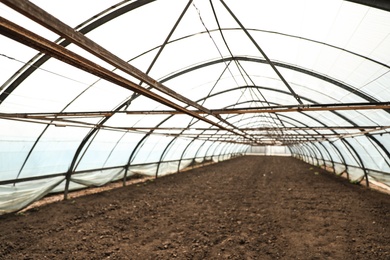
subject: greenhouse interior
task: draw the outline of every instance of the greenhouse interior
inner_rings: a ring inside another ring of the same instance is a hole
[[[135,175],[159,177],[200,165],[220,162],[245,155],[293,157],[347,178],[353,182],[390,189],[390,7],[389,1],[297,0],[292,1],[234,0],[123,0],[88,1],[0,0],[0,214],[15,212],[50,194],[61,194],[66,199],[70,191],[105,185],[114,182],[123,182]]]

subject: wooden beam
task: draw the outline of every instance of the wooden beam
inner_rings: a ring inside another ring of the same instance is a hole
[[[1,0],[6,5],[50,30],[54,32],[87,51],[106,62],[155,88],[163,93],[168,95],[182,102],[198,109],[207,114],[212,114],[208,109],[189,99],[172,90],[138,69],[91,40],[83,34],[75,30],[58,19],[32,3],[26,0]]]
[[[128,63],[102,47],[79,32],[70,27],[42,9],[29,1],[25,0],[2,0],[3,3],[13,9],[63,37],[99,58],[115,67],[149,85],[163,93],[199,110],[208,115],[212,115],[214,116],[223,123],[230,126],[235,129],[230,131],[236,134],[251,139],[235,127],[218,115],[213,115],[211,111],[199,104],[177,93],[138,69]],[[187,114],[220,128],[226,129],[225,127],[211,120],[200,117],[191,112]],[[182,109],[176,109],[182,112]]]
[[[74,53],[69,50],[23,28],[1,17],[0,18],[0,33],[12,39],[36,49],[73,66],[93,74],[101,78],[120,86],[143,95],[180,112],[191,116],[201,120],[219,128],[232,132],[239,135],[245,136],[244,134],[238,133],[200,115],[200,114],[187,109],[147,89],[146,89],[131,81],[122,77],[115,73],[79,55]],[[7,115],[2,112],[1,116],[5,117]],[[25,118],[29,118],[28,114],[24,114]],[[23,116],[21,115],[13,114],[16,116]],[[46,118],[50,120],[54,118]]]
[[[2,119],[15,120],[36,123],[50,124],[60,126],[83,126],[91,128],[97,127],[96,125],[82,121],[76,121],[74,116],[64,117],[59,116],[57,117],[37,115],[41,113],[25,114],[15,113],[17,114],[0,113],[0,118]],[[358,130],[362,131],[367,130],[382,130],[389,129],[390,126],[364,125],[359,126],[329,126],[295,127],[249,127],[239,128],[246,133],[255,132],[251,135],[260,135],[258,132],[275,131],[283,131],[284,133],[294,131],[306,131],[313,130],[311,131],[332,130]],[[162,131],[166,130],[171,131],[211,131],[217,132],[222,130],[219,128],[210,127],[202,128],[197,127],[193,128],[189,127],[153,127],[155,126],[147,127],[126,127],[110,126],[104,125],[106,126],[99,126],[99,128],[134,131],[143,131],[147,130]]]

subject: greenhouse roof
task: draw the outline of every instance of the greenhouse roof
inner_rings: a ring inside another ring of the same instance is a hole
[[[386,1],[298,0],[248,0],[240,1],[226,0],[192,1],[166,0],[84,1],[2,0],[0,4],[0,140],[0,194],[7,194],[0,201],[0,212],[18,209],[48,193],[102,184],[138,173],[155,176],[177,171],[195,162],[206,160],[219,161],[250,152],[265,153],[273,147],[314,164],[332,168],[337,173],[347,172],[355,180],[366,179],[390,186],[390,4]],[[17,205],[9,201],[19,195],[27,198]]]

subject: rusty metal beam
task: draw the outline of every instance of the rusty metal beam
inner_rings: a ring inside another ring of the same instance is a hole
[[[259,127],[245,128],[241,128],[245,131],[269,131],[273,130],[278,129],[285,131],[290,131],[305,130],[303,131],[312,130],[352,130],[357,129],[355,130],[373,129],[390,128],[390,126],[374,126],[370,125],[372,126],[329,126],[323,127],[325,126],[301,127],[286,127],[282,128],[268,127]]]
[[[151,130],[158,131],[183,131],[187,130],[204,131],[213,131],[217,132],[223,130],[232,133],[234,129],[228,128],[224,129],[218,128],[208,128],[174,127],[157,127],[153,126],[149,127],[146,126],[142,127],[129,127],[123,126],[123,127],[103,125],[97,125],[81,121],[74,120],[81,116],[77,113],[69,112],[71,113],[58,113],[58,116],[55,116],[51,113],[34,113],[30,114],[20,113],[11,114],[5,113],[0,113],[0,118],[2,119],[24,121],[34,123],[50,124],[57,126],[89,127],[90,128],[102,128],[115,130],[138,131],[147,131]],[[388,129],[390,128],[389,126],[363,125],[361,126],[335,126],[291,127],[244,127],[240,129],[254,136],[263,134],[260,132],[271,131],[281,131],[284,133],[291,131],[306,131],[310,130],[314,131],[325,130],[357,130],[362,131],[373,130],[378,131]],[[101,113],[93,112],[89,112],[90,117],[91,113],[96,117],[98,113],[101,116],[106,116],[108,112]],[[67,116],[62,117],[65,114]],[[81,117],[85,119],[86,117]]]
[[[88,72],[122,87],[141,94],[158,102],[183,113],[199,119],[212,125],[239,135],[245,136],[244,134],[238,133],[202,116],[198,113],[189,110],[151,91],[146,89],[131,81],[122,77],[111,71],[106,69],[91,61],[79,55],[72,52],[61,46],[56,44],[13,23],[0,16],[0,33],[14,40],[27,45],[71,65]],[[4,117],[7,115],[3,114],[1,115]]]
[[[208,109],[170,89],[151,77],[112,53],[102,47],[81,33],[75,30],[31,2],[26,0],[1,0],[4,4],[15,10],[50,30],[65,38],[80,47],[106,62],[138,79],[143,82],[144,82],[165,94],[166,94],[184,103],[194,107],[208,114],[212,114]]]
[[[126,131],[142,132],[146,130],[147,133],[151,129],[155,130],[154,134],[160,135],[181,137],[186,138],[195,138],[205,140],[214,141],[229,142],[242,143],[254,145],[268,145],[271,141],[275,143],[286,144],[309,142],[318,142],[335,139],[339,139],[364,135],[375,133],[377,134],[390,133],[382,131],[390,128],[390,126],[373,126],[349,127],[333,127],[339,129],[355,129],[360,131],[351,133],[325,134],[285,134],[287,129],[290,130],[313,130],[316,128],[304,127],[298,127],[280,128],[284,131],[283,134],[259,133],[252,134],[251,139],[228,133],[220,133],[221,129],[195,128],[198,130],[206,130],[217,131],[213,134],[198,133],[191,134],[182,132],[184,128],[181,129],[181,133],[165,132],[161,132],[163,129],[172,131],[176,131],[181,128],[167,128],[143,127],[121,127],[96,125],[84,122],[61,121],[55,122],[50,121],[49,123],[35,119],[21,118],[2,118],[4,119],[47,124],[64,127],[70,126],[71,127],[100,128],[115,131]],[[323,127],[319,127],[320,129],[329,130],[329,128]],[[275,130],[274,128],[264,128],[262,129]],[[250,130],[257,129],[255,128],[245,128]]]
[[[283,131],[312,130],[358,130],[373,129],[377,129],[377,130],[390,128],[390,126],[357,126],[359,127],[351,126],[337,126],[321,127],[316,126],[312,127],[275,127],[264,127],[240,128],[244,131],[278,131],[283,130]],[[190,128],[184,127],[183,128],[177,127],[130,127],[125,129],[134,130],[167,130],[178,131],[187,130],[210,131],[217,131],[221,130],[217,128],[196,128],[198,127],[193,128],[189,127]]]
[[[300,133],[302,134],[297,133],[293,134],[291,133],[287,134],[269,133],[262,133],[257,135],[260,137],[289,137],[293,136],[304,137],[308,136],[313,137],[318,137],[320,138],[325,136],[327,137],[331,136],[333,137],[337,137],[341,135],[339,134],[334,133],[330,134],[326,134],[310,133]],[[180,134],[183,136],[199,136],[208,137],[206,136],[215,137],[219,137],[217,136],[226,137],[235,137],[237,136],[233,134],[223,133],[216,133],[212,134],[198,133],[192,133],[194,134],[189,133]],[[169,134],[169,132],[164,132],[164,133]],[[160,132],[158,133],[162,133],[163,132]]]
[[[160,82],[152,78],[148,75],[113,54],[85,36],[81,33],[73,29],[42,9],[27,0],[2,0],[2,2],[8,6],[52,31],[58,34],[106,62],[123,71],[158,90],[163,93],[199,110],[206,114],[215,116],[219,120],[235,129],[236,130],[228,130],[250,139],[252,138],[241,131],[241,130],[222,118],[218,115],[214,115],[210,110],[195,102],[185,97],[165,86]],[[221,125],[202,117],[195,116],[194,114],[189,113],[194,117],[209,123],[213,122],[212,124],[221,128],[226,128]]]

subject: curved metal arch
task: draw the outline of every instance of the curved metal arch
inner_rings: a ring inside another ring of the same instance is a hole
[[[85,34],[113,19],[120,15],[135,9],[139,7],[154,1],[156,0],[141,0],[136,2],[127,4],[121,8],[117,9],[110,13],[100,18],[94,16],[75,28],[80,30],[78,32]],[[30,75],[52,57],[48,55],[37,54],[33,59],[15,73],[11,78],[15,77],[15,74],[20,74],[7,88],[0,96],[0,105],[13,91],[18,86]],[[48,128],[50,126],[47,126],[38,137],[35,141],[21,167],[19,171],[18,176],[19,176],[28,160],[32,152],[39,141]],[[84,147],[88,140],[97,133],[98,129],[92,129],[83,139],[81,142],[83,144],[81,148]],[[70,42],[62,38],[58,38],[55,42],[64,47],[68,46]],[[69,168],[68,173],[66,176],[67,181],[69,183],[70,177],[69,172],[72,168],[76,166],[76,162],[73,162]],[[76,151],[74,160],[77,160],[78,155],[81,151],[80,146]],[[101,125],[105,123],[109,118],[108,116],[99,123]],[[96,20],[88,24],[88,22],[94,19]],[[123,105],[116,108],[119,110]],[[112,6],[109,10],[117,6]],[[35,61],[32,65],[31,63],[35,60]],[[67,186],[70,185],[67,182]],[[83,27],[86,23],[87,25]]]
[[[347,178],[349,179],[348,168],[348,166],[344,157],[343,153],[339,150],[337,146],[331,142],[327,141],[337,152],[338,153],[341,160],[345,167],[345,170],[347,174]],[[307,116],[313,120],[325,126],[327,126],[326,125],[317,119],[309,115],[305,114]],[[292,154],[294,154],[290,148],[291,147],[296,147],[296,149],[300,150],[298,147],[300,147],[300,145],[296,144],[291,146],[290,145],[288,146]],[[292,121],[296,121],[302,124],[302,123],[297,120],[296,120],[285,115],[280,114],[281,117],[285,117],[291,119]],[[323,144],[322,142],[319,142],[329,154],[331,154],[330,153]],[[301,151],[301,153],[297,152],[302,156],[305,156],[303,152]],[[332,159],[333,169],[334,167],[334,160]],[[332,130],[330,131],[334,132],[334,130]],[[343,140],[340,141],[343,143]],[[332,158],[331,155],[330,158]],[[304,123],[303,125],[305,125]]]
[[[164,122],[170,118],[172,117],[170,116],[168,117],[164,120],[157,125],[160,125]],[[286,94],[290,95],[290,93],[286,91],[280,91],[283,92]],[[317,120],[315,121],[317,121],[323,125],[325,126],[327,125]],[[315,103],[317,102],[311,101],[309,102]],[[342,116],[342,117],[348,121],[350,120],[348,120]],[[309,116],[305,114],[303,114],[306,116]],[[209,98],[207,97],[203,99]],[[288,118],[290,117],[284,116]],[[354,125],[357,125],[355,124],[351,123]],[[152,133],[147,134],[149,135]],[[309,118],[311,118],[310,115]],[[274,89],[269,89],[272,90]],[[245,101],[248,102],[250,101]],[[132,157],[131,155],[130,158]],[[126,172],[125,175],[126,177]],[[230,91],[229,89],[228,91]],[[211,96],[213,96],[212,94]],[[281,114],[280,116],[282,116]],[[292,119],[291,117],[290,119]]]
[[[135,6],[132,6],[128,5],[119,9],[112,13],[103,17],[92,23],[80,30],[80,32],[87,33],[85,32],[90,31],[101,25],[106,22],[116,17],[145,4],[152,2],[153,1],[137,1]],[[287,36],[291,37],[295,37],[297,36],[289,35],[284,35]],[[325,43],[317,42],[318,43],[324,44]],[[332,46],[332,47],[337,48],[336,46]],[[307,40],[312,41],[309,39],[304,39]],[[263,62],[267,63],[267,60]],[[354,53],[352,54],[359,55],[355,53]],[[277,32],[273,32],[271,33],[275,33]],[[270,33],[269,30],[268,33]],[[346,51],[348,50],[343,50]],[[366,58],[368,57],[363,57]]]
[[[357,156],[354,158],[359,164],[360,162],[360,166],[363,171],[366,181],[366,186],[369,187],[369,183],[367,170],[365,166],[364,162],[359,154],[351,144],[345,139],[341,139],[341,141],[345,144],[343,145],[347,144],[346,146],[350,148],[350,149],[354,152],[350,154]]]
[[[107,14],[98,18],[100,16],[94,16],[75,28],[80,30],[78,31],[85,34],[95,29],[105,23],[123,14],[142,6],[155,1],[156,0],[139,0],[122,7]],[[360,57],[371,61],[386,67],[390,67],[387,65],[359,54],[355,53],[339,47],[322,42],[306,38],[300,37],[293,35],[276,32],[257,29],[245,29],[251,31],[259,31],[263,32],[268,33],[278,34],[283,36],[295,38],[312,42],[325,45],[334,48],[341,50]],[[169,43],[198,35],[202,33],[209,33],[206,31],[190,35],[168,42]],[[15,82],[19,82],[17,84],[7,91],[7,95],[12,91],[11,89],[17,86],[20,82],[24,80],[27,76],[19,77]],[[39,62],[30,67],[34,70],[45,62],[43,59],[40,64]],[[162,46],[158,46],[128,61],[130,61],[147,53],[153,50],[160,48]],[[70,43],[66,41],[61,41],[61,38],[56,41],[59,41],[61,45],[66,46]],[[224,28],[220,30],[243,30],[240,28]],[[4,99],[0,96],[0,102]],[[92,20],[96,20],[89,23],[86,23]],[[210,30],[213,31],[221,31],[219,30]],[[114,6],[108,9],[113,9]],[[87,25],[84,27],[82,26]]]
[[[152,2],[153,1],[137,1],[135,5],[133,6],[130,5],[130,4],[110,14],[105,16],[90,24],[84,28],[80,29],[80,32],[85,33],[94,29],[106,22],[122,14],[139,7],[145,4]],[[262,61],[265,63],[267,63],[267,61]]]
[[[359,96],[366,100],[370,102],[376,102],[379,101],[374,98],[360,92],[355,92],[355,90],[348,86],[342,83],[338,82],[333,79],[331,79],[317,73],[311,71],[307,71],[308,75],[316,76],[323,80],[330,79],[329,83],[337,85],[348,91],[352,91],[355,93],[361,93],[357,96]],[[163,82],[194,70],[202,68],[206,66],[228,61],[238,57],[231,57],[229,58],[225,58],[212,61],[197,65],[180,72],[178,72],[162,80]],[[357,124],[352,121],[344,116],[334,111],[331,112],[335,114],[351,124],[352,125],[357,126]],[[249,61],[266,63],[266,60],[258,59],[260,58],[255,58],[243,57],[244,60],[249,60]],[[292,93],[286,91],[278,90],[270,88],[262,87],[264,89],[275,91],[289,95]],[[318,103],[313,100],[308,99],[301,96],[302,99],[305,99],[312,103]],[[283,64],[278,62],[273,62],[276,66],[280,65],[283,66]],[[215,95],[216,94],[212,94],[205,98],[206,99]],[[383,110],[389,113],[389,110]],[[248,86],[242,88],[248,88]],[[371,135],[367,135],[371,138]],[[322,125],[326,126],[325,124]],[[200,99],[199,101],[203,99]],[[290,66],[292,65],[287,65]]]
[[[334,112],[336,115],[342,118],[346,121],[350,123],[351,125],[358,126],[354,122],[342,115],[336,112]],[[325,126],[327,125],[317,119],[304,113],[302,113],[306,116],[312,119]],[[348,167],[345,161],[344,157],[341,153],[336,146],[337,151],[342,155],[340,155],[343,162],[347,169]],[[374,136],[370,135],[367,135],[367,139],[368,138],[372,140],[376,143],[378,143],[378,139],[377,141]],[[389,155],[389,152],[382,146],[384,145],[380,145],[381,149],[387,154],[385,155]],[[290,117],[280,114],[278,115],[281,117],[285,117],[290,119],[291,120],[298,121]],[[283,93],[290,94],[289,92],[285,91]],[[333,169],[334,167],[334,163],[332,158]],[[251,101],[244,101],[247,102],[253,102]],[[316,102],[312,101],[310,102],[314,103]],[[234,115],[229,118],[236,116]],[[306,98],[302,97],[300,97],[304,99]],[[332,142],[331,144],[334,146]],[[299,122],[299,123],[303,124],[300,122]],[[334,132],[333,129],[332,132]],[[250,119],[249,117],[248,120]]]
[[[304,144],[300,144],[299,146],[302,150],[306,157],[306,162],[310,164],[311,161],[315,162],[314,161],[314,159],[312,159],[312,153]]]
[[[199,152],[202,148],[207,142],[211,142],[210,146],[208,147],[205,153],[204,159],[206,157],[208,149],[213,145],[214,145],[215,142],[208,140],[204,140],[204,141],[198,148],[195,154],[194,158],[196,158]]]
[[[279,93],[286,94],[286,95],[290,95],[292,94],[287,91],[278,89],[274,89],[266,87],[258,86],[242,86],[244,87],[239,87],[233,88],[215,93],[211,95],[208,97],[203,98],[197,101],[198,102],[201,100],[218,95],[223,94],[228,92],[237,90],[245,88],[255,88],[272,91]],[[300,98],[314,104],[318,103],[314,100],[312,100],[303,96]],[[336,111],[332,111],[332,113],[334,113],[338,116],[349,122],[349,120],[345,119],[343,115],[339,115]],[[317,119],[314,119],[321,124],[326,127],[327,125]],[[357,125],[350,121],[351,125],[357,126]],[[311,117],[308,115],[304,113],[304,115],[309,117],[313,119],[313,117]],[[283,115],[279,113],[278,115],[280,116]],[[228,117],[230,118],[237,115],[232,115],[234,116]]]
[[[335,167],[334,160],[331,154],[327,148],[326,150],[325,144],[324,146],[323,142],[318,142],[318,143],[326,152],[327,153],[332,164],[332,168],[335,173]],[[314,142],[313,145],[316,145]],[[321,150],[318,148],[317,148],[317,149]],[[326,163],[325,166],[326,168]]]
[[[320,166],[319,160],[321,159],[323,163],[324,162],[325,162],[322,152],[314,145],[314,141],[313,143],[309,142],[311,143],[304,143],[313,150],[316,157],[317,162],[317,166]],[[322,157],[320,158],[318,158],[318,154],[319,152],[319,155]],[[317,154],[316,151],[318,151],[318,152]]]
[[[348,164],[347,163],[343,153],[340,150],[333,142],[329,142],[328,140],[328,142],[337,152],[340,157],[341,161],[344,165],[345,167],[345,171],[347,174],[347,179],[349,180]]]
[[[340,157],[341,160],[345,167],[345,170],[344,170],[347,175],[347,179],[349,180],[350,179],[349,176],[348,168],[349,168],[346,160],[343,153],[340,150],[334,143],[335,142],[332,142],[328,141],[328,142],[337,152]],[[346,145],[342,142],[344,141],[340,140],[341,143],[346,147]],[[348,150],[348,146],[346,149]],[[351,155],[353,156],[352,153]]]
[[[302,143],[302,145],[301,143],[302,147],[309,151],[309,155],[311,158],[312,163],[313,161],[313,166],[314,164],[314,162],[317,161],[317,166],[319,163],[318,158],[317,158],[315,150],[306,143]]]
[[[230,154],[228,155],[231,156],[232,149],[234,148],[236,144],[234,143],[228,143],[228,144],[223,152],[221,152],[221,156],[222,155]]]
[[[177,171],[179,172],[180,170],[180,165],[184,155],[186,151],[196,139],[197,138],[193,138],[193,140],[187,145],[183,151],[179,160],[178,169]],[[195,154],[194,158],[196,158],[196,156],[199,151],[204,144],[208,141],[210,140],[204,140],[203,142],[198,148]],[[196,120],[195,118],[195,121],[190,123],[189,125],[197,123],[200,120]],[[205,131],[206,130],[202,131],[202,133],[198,135],[198,136],[205,132]],[[173,117],[173,115],[169,117],[169,118]],[[185,131],[184,130],[182,131],[181,132],[181,133]],[[197,102],[199,102],[198,100]]]
[[[294,145],[289,145],[291,146],[287,146],[291,154],[291,156],[297,159],[299,159],[298,157],[298,153],[297,153]]]
[[[133,3],[147,2],[152,2],[156,0],[151,0],[153,1],[137,1]],[[387,155],[388,153],[388,152],[385,148],[384,151],[386,151]],[[0,96],[0,104],[2,100]]]
[[[135,2],[131,2],[126,5],[111,12],[103,16],[95,16],[87,20],[74,28],[83,34],[86,34],[97,28],[102,25],[110,21],[123,14],[138,8],[146,4],[156,1],[157,0],[139,0]],[[10,79],[17,77],[6,89],[7,90],[0,94],[0,104],[19,86],[22,82],[47,61],[52,57],[48,55],[37,54],[27,63],[13,75]],[[65,47],[72,43],[61,37],[56,40],[55,42],[64,47]],[[105,10],[107,11],[111,10],[116,6],[113,6]],[[103,15],[104,11],[99,14]]]
[[[134,5],[128,5],[121,8],[117,10],[113,16],[110,17],[105,15],[105,19],[99,19],[95,25],[90,24],[90,27],[85,29],[85,31],[80,30],[81,33],[85,34],[87,30],[91,30],[116,17],[120,14],[122,14],[135,9],[145,4],[155,1],[147,1],[143,0],[138,2]],[[65,184],[66,190],[69,185],[71,172],[77,167],[76,161],[80,153],[85,145],[92,136],[98,132],[99,127],[93,129],[84,137],[75,153],[75,155],[70,164],[68,171],[66,175],[66,186]],[[138,97],[134,95],[128,100],[127,100],[115,108],[114,111],[117,111],[127,106],[128,102]],[[99,126],[105,123],[112,116],[105,116],[98,124]],[[35,144],[26,158],[23,167],[28,160],[31,153],[35,146]],[[37,143],[47,128],[45,128],[42,133],[35,142]],[[66,40],[61,42],[65,47],[69,44]],[[20,171],[24,168],[22,167]],[[61,39],[57,40],[61,41]]]
[[[137,3],[140,2],[139,0]]]
[[[339,87],[356,95],[369,102],[375,103],[379,101],[378,100],[360,91],[360,90],[341,82],[337,81],[337,80],[322,74],[298,66],[285,63],[277,61],[271,61],[275,66],[284,68],[299,72],[325,81],[331,84]],[[236,61],[245,61],[258,63],[265,64],[269,63],[264,59],[255,57],[239,56],[235,56],[233,57],[227,57],[218,59],[195,65],[184,70],[180,71],[161,79],[162,84],[163,83],[177,77],[196,70],[216,64],[228,62],[233,60]]]
[[[382,66],[390,69],[390,66],[385,63],[378,61],[368,57],[349,50],[330,44],[321,41],[315,40],[308,38],[295,35],[278,32],[274,31],[265,30],[259,29],[249,28],[247,29],[248,31],[261,32],[279,35],[306,41],[311,42],[329,47],[338,50],[345,52],[350,54],[367,60]],[[224,28],[223,31],[232,30],[242,30],[239,28]]]
[[[298,149],[297,145],[290,145],[292,146],[288,146],[291,152],[291,153],[295,158],[303,160],[302,156],[299,149]]]
[[[303,145],[297,144],[294,146],[297,151],[297,154],[302,158],[300,159],[306,162],[310,161],[309,160],[309,157],[308,157],[306,149],[304,149]]]
[[[93,30],[107,22],[123,14],[149,3],[156,1],[157,0],[139,0],[116,10],[98,19],[94,16],[95,21],[87,24],[87,21],[76,27],[81,33],[85,34]],[[11,84],[7,89],[8,90],[0,95],[0,103],[22,82],[33,72],[50,58],[48,55],[44,55],[33,64],[15,80]],[[292,69],[320,78],[349,91],[351,87],[337,81],[321,74],[281,62],[273,61],[274,65],[290,69]],[[255,29],[247,29],[251,31],[258,31],[286,36],[313,42],[341,50],[368,60],[389,68],[390,66],[380,62],[358,54],[339,47],[322,42],[287,34],[277,32]],[[179,73],[180,75],[196,69],[220,62],[224,62],[228,60],[245,60],[263,63],[267,63],[266,60],[258,58],[242,57],[235,57],[225,58],[195,66]],[[203,32],[194,34],[170,41],[167,44],[184,39],[184,38],[191,37],[208,32]],[[61,45],[65,47],[71,43],[61,38],[56,41]],[[151,51],[162,47],[160,45],[129,60],[129,62]],[[364,93],[361,97],[371,102],[376,102],[376,100]],[[161,80],[162,83],[175,76],[176,74]],[[224,30],[242,30],[239,28],[225,28]],[[363,94],[356,89],[352,89],[353,93]],[[86,23],[86,27],[82,27]]]
[[[301,122],[296,119],[295,119],[292,117],[286,115],[280,114],[279,116],[281,117],[291,119],[289,120],[294,121],[300,124],[306,126],[304,127],[309,127],[309,126]],[[249,117],[241,121],[252,119],[251,118],[261,117],[259,116],[264,117],[268,117],[264,115],[256,115],[250,118]],[[290,122],[287,123],[294,125],[295,127],[299,127],[299,126]],[[326,127],[322,122],[318,121],[316,122],[318,122]],[[250,124],[244,124],[241,126],[247,126]],[[231,118],[235,117],[236,116],[238,115],[233,115]],[[292,130],[296,132],[298,130]],[[314,130],[312,130],[316,132],[318,131]],[[319,135],[321,134],[319,133],[318,133]],[[306,130],[301,130],[304,131]]]
[[[290,146],[295,150],[294,154],[298,155],[298,158],[304,161],[306,161],[306,155],[303,150],[301,146],[299,145],[292,145],[294,146]]]
[[[222,151],[221,149],[221,154],[220,154],[218,159],[220,160],[221,155],[222,156],[222,160],[224,160],[224,159],[227,155],[231,156],[231,151],[233,148],[235,144],[233,143],[227,143],[227,144],[223,149]]]
[[[155,174],[155,178],[157,179],[159,170],[160,168],[160,166],[164,157],[165,157],[166,153],[171,147],[177,139],[178,138],[172,138],[172,139],[167,145],[163,151],[160,156],[159,162],[158,162]]]
[[[298,127],[298,125],[293,123],[295,120],[296,123],[306,126],[304,127],[308,127],[309,126],[299,121],[298,120],[288,116],[280,114],[279,116],[281,117],[290,119],[292,121],[293,121],[293,122],[289,122],[288,123],[293,125],[297,127]],[[310,116],[307,117],[311,118],[316,121],[320,124],[324,125],[323,123]],[[315,132],[319,134],[317,135],[321,135],[322,134],[315,130],[312,130]],[[305,130],[301,130],[305,132],[307,131]],[[297,132],[296,130],[293,131]]]
[[[307,41],[319,44],[339,50],[367,60],[382,66],[386,68],[390,69],[390,66],[382,62],[373,59],[363,55],[350,51],[346,49],[342,48],[323,42],[314,40],[307,38],[294,35],[277,32],[258,29],[253,29],[248,28],[247,31],[263,32],[267,33],[280,35]],[[218,32],[221,30],[217,29],[213,29],[215,30],[204,31],[185,36],[168,42],[167,44],[173,43],[179,41],[204,34],[208,34],[210,32]],[[161,46],[157,46],[140,54],[128,60],[128,62],[130,62],[157,49]],[[236,30],[243,30],[240,28],[222,28],[221,31]],[[233,57],[231,57],[231,59],[236,59]],[[197,67],[199,65],[197,65],[193,67]],[[187,69],[183,70],[184,71]],[[160,81],[163,82],[165,81]]]
[[[281,90],[280,89],[276,89],[260,86],[241,86],[243,87],[238,87],[226,90],[210,95],[210,97],[216,95],[222,94],[239,89],[246,88],[257,88],[272,91],[288,95],[292,95],[287,91]],[[336,115],[344,120],[350,124],[357,127],[358,125],[350,119],[341,114],[336,111],[329,111],[332,113]],[[303,96],[301,96],[301,99],[303,99],[309,102],[314,104],[318,104],[319,103],[314,100],[310,99]],[[327,125],[319,121],[317,122],[321,123],[321,124],[326,127]],[[385,110],[383,111],[389,112],[390,112],[390,111]],[[303,114],[307,116],[309,115],[305,114]]]
[[[310,164],[312,161],[314,164],[314,158],[312,154],[312,151],[309,149],[308,148],[305,144],[300,144],[299,147],[301,147],[303,152],[304,152],[307,158],[307,161],[306,162]]]
[[[251,146],[247,145],[242,144],[240,145],[236,145],[240,147],[241,146],[240,150],[234,154],[235,156],[240,155],[246,154],[250,147]]]
[[[353,149],[349,143],[350,142],[346,142],[346,139],[342,138],[341,140],[340,138],[340,142],[349,153],[352,159],[354,159],[351,161],[355,161],[357,165],[358,168],[362,168],[363,166],[363,165],[357,156],[357,152]],[[352,166],[356,166],[354,165],[352,164]]]
[[[185,153],[190,146],[195,142],[196,138],[193,138],[186,146],[183,150],[179,160],[177,171],[178,172],[180,172],[180,169],[181,163],[183,159]]]
[[[217,160],[219,161],[219,157],[222,152],[222,150],[226,144],[229,144],[226,142],[219,142],[219,143],[215,149],[214,149],[213,153],[212,158],[216,156],[217,156]],[[216,152],[219,148],[220,150],[219,154],[216,153]],[[221,148],[219,147],[222,146]]]
[[[373,135],[369,135],[370,139],[374,143],[386,154],[389,159],[390,159],[390,153],[382,143]],[[389,161],[385,159],[386,164],[390,167],[390,163]]]
[[[268,105],[281,105],[278,103],[266,101],[254,100],[245,100],[247,101],[239,102],[225,107],[223,108],[228,108],[238,106],[236,105],[241,105],[249,103],[255,103],[253,102],[260,103],[266,103]],[[234,117],[238,115],[232,115],[230,116],[229,116],[225,119],[229,119]],[[267,116],[262,115],[265,117]],[[268,117],[271,118],[273,117]]]
[[[309,127],[309,126],[293,118],[286,115],[280,114],[279,113],[279,117],[282,117],[287,118],[292,121],[294,121],[298,123],[307,127]],[[320,121],[316,118],[310,115],[302,113],[304,115],[312,120],[317,122],[325,127],[327,126],[327,125]],[[233,118],[234,117],[238,115],[232,115],[229,119]],[[318,131],[314,130],[316,132],[320,135],[320,133]],[[333,130],[330,130],[335,133],[337,133]],[[262,117],[267,117],[264,115],[262,115]],[[293,123],[289,122],[287,123],[291,124]],[[251,101],[245,101],[248,102],[253,102]],[[252,118],[247,118],[248,120]],[[295,126],[299,126],[294,124],[293,124]],[[257,117],[259,116],[258,114]]]
[[[235,153],[234,151],[233,156],[236,156],[246,154],[249,149],[252,146],[248,145],[240,144],[235,144],[236,148],[235,149]]]
[[[209,151],[211,150],[211,154],[210,156],[212,160],[212,156],[213,158],[214,153],[221,144],[223,142],[217,141],[213,141],[213,144],[209,146],[205,154],[206,159],[208,156]],[[212,146],[216,145],[215,146],[215,147]],[[212,150],[210,149],[213,148]]]
[[[131,163],[135,156],[136,152],[141,144],[143,145],[144,141],[149,137],[149,134],[145,134],[140,140],[134,148],[130,154],[126,165],[125,171],[123,177],[123,186],[127,185],[126,184],[126,180],[128,175],[128,170]]]

